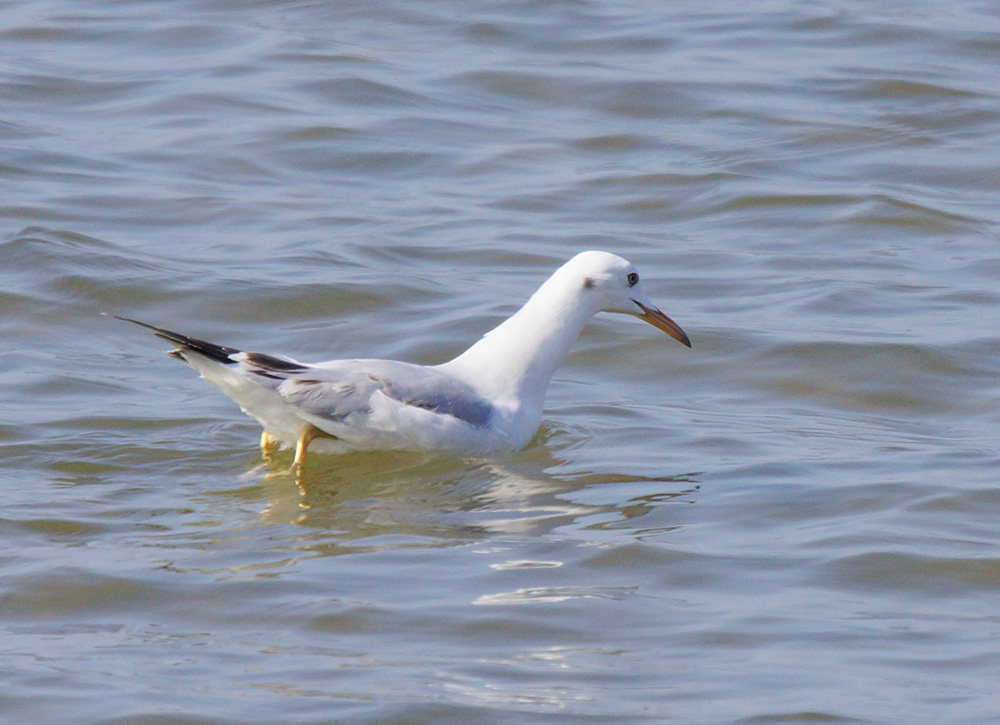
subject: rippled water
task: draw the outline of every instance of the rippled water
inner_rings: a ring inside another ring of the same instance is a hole
[[[0,5],[0,254],[3,415],[0,421],[0,714],[5,722],[161,723],[1000,722],[1000,586],[998,193],[1000,189],[1000,13],[988,3],[732,2],[304,2],[16,0]],[[313,458],[303,480],[267,476],[256,447],[258,428],[226,398],[161,353],[162,342],[96,313],[116,311],[224,343],[315,359],[366,355],[435,363],[455,354],[512,311],[564,259],[588,247],[617,252],[637,263],[649,294],[692,335],[692,351],[627,318],[596,317],[553,382],[540,436],[521,454],[483,462],[384,453]]]

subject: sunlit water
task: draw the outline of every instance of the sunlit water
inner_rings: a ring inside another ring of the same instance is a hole
[[[622,3],[618,2],[408,3],[20,0],[0,5],[0,212],[0,373],[4,399],[0,433],[0,717],[4,722],[165,723],[1000,722],[1000,450],[998,193],[1000,189],[1000,13],[988,3]],[[299,482],[260,461],[255,424],[140,330],[97,315],[115,311],[226,344],[314,359],[365,355],[434,363],[451,357],[513,311],[561,261],[589,247],[617,252],[637,263],[649,294],[692,335],[692,351],[628,317],[598,316],[553,381],[541,431],[527,450],[503,459],[462,461],[409,453],[314,457]]]

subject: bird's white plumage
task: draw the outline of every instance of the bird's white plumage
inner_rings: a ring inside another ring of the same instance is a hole
[[[329,452],[382,449],[445,450],[461,454],[479,455],[517,450],[528,443],[538,428],[549,380],[590,318],[601,310],[639,316],[689,346],[686,335],[646,297],[633,265],[616,255],[595,251],[578,254],[557,270],[517,312],[458,357],[441,365],[427,366],[384,360],[356,359],[307,364],[284,357],[225,348],[155,327],[156,334],[178,344],[179,349],[173,353],[232,398],[274,438],[290,446],[302,441],[306,430],[323,433],[307,442],[310,449]]]

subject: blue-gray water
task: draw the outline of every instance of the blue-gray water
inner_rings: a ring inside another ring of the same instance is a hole
[[[1000,722],[1000,361],[1000,13],[991,3],[737,2],[300,2],[269,0],[13,0],[0,5],[0,461],[0,720],[13,723],[433,723]],[[637,263],[649,294],[692,335],[692,351],[628,317],[598,316],[554,380],[539,437],[522,453],[489,462],[378,454],[314,458],[301,482],[260,467],[256,425],[143,331],[97,315],[116,311],[226,344],[314,359],[376,355],[430,363],[450,358],[515,309],[562,260],[589,247],[614,251]]]

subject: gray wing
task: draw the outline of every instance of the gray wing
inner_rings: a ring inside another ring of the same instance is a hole
[[[350,414],[366,414],[370,412],[370,400],[377,391],[403,404],[457,418],[477,427],[486,427],[493,411],[491,402],[477,394],[470,386],[434,369],[399,362],[380,360],[346,360],[307,366],[290,359],[255,353],[243,353],[234,357],[248,376],[253,376],[259,383],[275,390],[283,399],[312,415],[341,423]]]
[[[287,402],[301,408],[304,412],[333,421],[343,421],[348,415],[369,413],[371,397],[378,391],[403,404],[457,418],[477,427],[486,427],[493,411],[492,403],[480,396],[469,386],[437,370],[417,365],[385,360],[346,360],[310,365],[282,356],[244,351],[219,345],[127,318],[109,315],[150,329],[158,336],[177,344],[180,348],[171,353],[205,373],[200,367],[192,362],[192,356],[216,363],[235,372],[242,378],[274,391]],[[216,381],[232,397],[243,404],[237,390]]]
[[[476,427],[486,426],[493,411],[493,405],[489,401],[479,396],[467,385],[437,371],[419,368],[419,375],[407,374],[391,377],[381,377],[374,373],[369,376],[372,381],[380,385],[383,393],[405,404],[429,410],[436,413],[449,415],[465,421]]]

